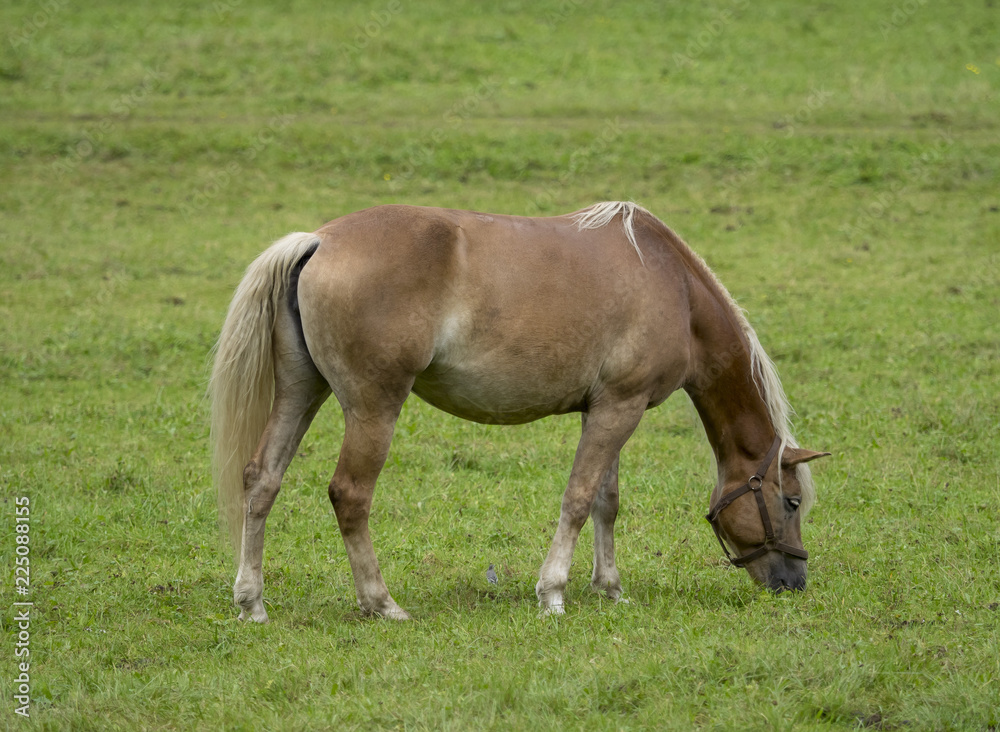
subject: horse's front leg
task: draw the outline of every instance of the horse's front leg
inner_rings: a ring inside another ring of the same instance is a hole
[[[564,494],[559,523],[551,546],[541,570],[536,590],[540,605],[546,614],[561,614],[564,610],[564,593],[572,557],[580,531],[588,516],[595,508],[595,501],[609,473],[617,466],[618,454],[637,425],[648,401],[646,397],[611,403],[604,402],[592,405],[585,419],[568,486]],[[606,554],[607,544],[605,532],[610,505],[602,498],[597,510],[602,522],[602,554]],[[617,490],[614,502],[614,514],[617,514]],[[606,570],[606,563],[602,562],[601,569]],[[616,582],[619,594],[621,584]],[[613,569],[613,543],[611,553]]]

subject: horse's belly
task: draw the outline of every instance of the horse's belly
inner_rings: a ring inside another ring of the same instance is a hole
[[[536,420],[546,416],[580,410],[584,408],[589,385],[572,369],[567,373],[548,372],[527,366],[515,371],[501,368],[475,368],[456,366],[442,368],[433,365],[417,377],[412,391],[425,401],[442,410],[465,419],[488,424],[520,424]]]

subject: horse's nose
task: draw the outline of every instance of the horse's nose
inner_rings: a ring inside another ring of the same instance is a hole
[[[789,588],[794,591],[804,591],[806,588],[806,578],[803,574],[794,579]]]
[[[804,591],[806,588],[806,576],[805,572],[800,572],[790,571],[786,570],[777,572],[773,575],[769,587],[777,594],[786,591]]]

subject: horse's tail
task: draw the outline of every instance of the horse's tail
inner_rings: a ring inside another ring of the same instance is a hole
[[[220,520],[227,527],[237,558],[239,554],[243,524],[243,470],[251,458],[268,419],[274,396],[274,365],[272,349],[272,336],[277,310],[289,287],[291,275],[298,263],[317,248],[321,240],[315,233],[292,233],[275,242],[249,266],[233,297],[218,341],[214,350],[214,364],[208,388],[212,404],[211,439],[213,446],[213,464]]]

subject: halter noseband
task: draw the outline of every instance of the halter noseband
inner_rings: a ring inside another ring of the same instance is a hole
[[[762,492],[763,482],[769,468],[777,454],[781,443],[780,437],[776,436],[768,452],[756,473],[749,478],[746,484],[722,497],[710,511],[706,518],[712,526],[721,546],[732,565],[740,567],[770,551],[777,551],[806,560],[809,552],[776,541]],[[724,541],[718,523],[721,512],[741,496],[751,491],[755,496],[765,532],[765,540],[762,545],[746,554],[734,558]]]

